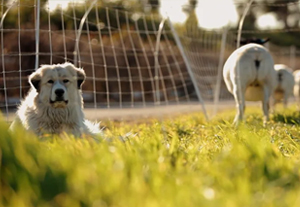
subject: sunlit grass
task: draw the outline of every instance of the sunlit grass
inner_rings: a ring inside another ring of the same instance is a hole
[[[13,134],[7,133],[7,126],[3,121],[0,127],[1,132],[0,141],[1,178],[0,189],[0,206],[24,207],[37,206],[41,207],[52,206],[101,206],[127,207],[140,206],[147,207],[176,206],[180,207],[195,206],[256,206],[300,206],[300,185],[299,181],[300,171],[300,115],[293,106],[287,110],[280,108],[273,113],[269,124],[263,128],[261,109],[249,107],[246,112],[245,121],[237,129],[231,125],[235,111],[224,111],[207,123],[201,113],[181,116],[163,121],[151,120],[144,124],[132,124],[108,122],[101,123],[106,126],[104,139],[75,139],[69,136],[63,138],[53,137],[38,138],[27,132],[20,130]]]

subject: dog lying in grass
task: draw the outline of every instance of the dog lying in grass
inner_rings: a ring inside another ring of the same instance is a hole
[[[22,125],[25,129],[33,132],[39,136],[46,134],[60,134],[65,133],[74,135],[76,137],[80,137],[85,134],[88,135],[94,135],[100,132],[99,126],[97,126],[88,121],[84,118],[83,107],[83,100],[81,91],[81,87],[85,80],[86,76],[84,70],[76,67],[70,63],[62,63],[64,64],[43,65],[28,77],[31,87],[27,95],[21,103],[16,113],[16,117],[10,127],[13,131],[17,125]]]

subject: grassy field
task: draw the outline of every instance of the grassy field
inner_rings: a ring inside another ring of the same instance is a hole
[[[262,114],[259,108],[247,108],[245,123],[236,128],[231,126],[235,111],[225,111],[221,113],[211,121],[206,122],[202,114],[183,115],[169,120],[150,120],[146,123],[127,123],[106,122],[100,124],[106,127],[104,139],[99,137],[99,141],[90,138],[84,139],[75,139],[66,135],[63,139],[59,138],[44,137],[39,139],[27,132],[21,130],[12,135],[7,132],[7,126],[3,121],[0,127],[1,132],[0,139],[0,206],[23,207],[37,206],[42,207],[51,207],[55,206],[68,207],[90,206],[95,207],[165,207],[214,206],[219,207],[270,206],[287,207],[300,206],[300,115],[293,106],[290,110],[280,109],[271,116],[271,121],[266,127],[262,127]]]

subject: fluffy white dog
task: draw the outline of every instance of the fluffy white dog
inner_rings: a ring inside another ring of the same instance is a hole
[[[229,92],[233,94],[236,102],[237,112],[235,117],[234,122],[237,125],[239,121],[243,120],[243,116],[245,108],[245,101],[262,101],[262,105],[264,116],[264,125],[269,118],[269,100],[277,84],[277,79],[276,72],[274,69],[274,64],[273,59],[270,53],[266,48],[259,44],[253,43],[249,43],[237,49],[231,54],[227,60],[224,65],[223,71],[223,75],[225,83]]]
[[[293,94],[294,87],[295,83],[293,72],[293,70],[286,65],[282,64],[275,64],[274,67],[277,73],[278,83],[276,88],[273,94],[273,106],[274,108],[276,104],[281,102],[282,101],[283,101],[284,107],[287,108],[288,102],[288,98],[292,96]]]
[[[27,130],[32,131],[39,136],[45,134],[56,134],[67,133],[79,137],[84,134],[91,135],[100,132],[99,127],[96,127],[84,118],[83,107],[83,100],[81,92],[81,87],[86,77],[83,69],[77,68],[72,63],[62,63],[64,64],[43,65],[28,77],[31,88],[28,94],[19,107],[16,113],[16,118],[10,127],[12,131],[18,125],[22,125]]]

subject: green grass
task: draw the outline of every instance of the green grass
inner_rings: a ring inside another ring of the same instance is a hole
[[[236,128],[230,126],[236,111],[225,111],[207,123],[202,114],[183,115],[173,119],[161,121],[151,120],[146,124],[133,124],[106,122],[101,124],[106,126],[105,135],[106,139],[98,142],[90,138],[84,139],[75,139],[66,135],[63,139],[46,137],[40,139],[27,132],[20,130],[13,134],[7,132],[7,126],[3,120],[0,125],[0,178],[0,206],[23,207],[37,206],[42,207],[58,206],[67,207],[91,206],[96,207],[165,207],[214,206],[218,207],[269,206],[287,207],[300,206],[300,162],[300,114],[293,108],[288,110],[279,109],[276,113],[271,116],[271,121],[266,127],[262,127],[262,117],[261,110],[257,108],[250,108],[246,110],[245,123]]]

